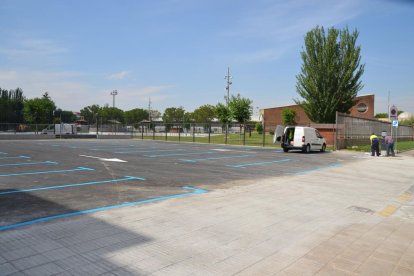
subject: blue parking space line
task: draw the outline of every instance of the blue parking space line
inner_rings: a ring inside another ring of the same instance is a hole
[[[125,151],[115,152],[113,153],[121,154],[138,153],[143,153],[160,152],[166,152],[183,151],[187,151],[184,149],[177,149],[161,150],[154,149],[152,150],[139,150]]]
[[[45,161],[41,162],[26,162],[22,163],[6,164],[0,164],[0,167],[15,166],[33,165],[38,164],[58,164],[58,162],[50,161]]]
[[[77,167],[73,169],[61,170],[52,170],[48,171],[32,172],[13,173],[11,174],[0,174],[0,178],[1,177],[17,176],[28,175],[44,174],[53,173],[72,172],[79,171],[91,171],[95,170],[95,169],[83,167]]]
[[[292,159],[283,159],[279,160],[276,160],[263,162],[259,162],[246,164],[226,165],[228,167],[239,168],[243,168],[251,166],[256,166],[272,164],[276,163],[292,161]]]
[[[123,178],[115,179],[99,181],[89,182],[80,183],[76,184],[67,184],[55,186],[43,187],[33,188],[31,189],[17,190],[2,192],[0,192],[0,196],[1,195],[31,192],[35,191],[39,191],[55,189],[60,189],[65,188],[82,186],[91,185],[103,184],[117,182],[124,181],[137,180],[144,181],[145,179],[143,178],[131,176],[126,176]]]
[[[0,159],[29,159],[32,157],[28,156],[24,156],[23,155],[19,156],[14,156],[0,157]]]
[[[168,196],[152,198],[140,201],[126,203],[117,205],[113,205],[97,208],[91,209],[75,212],[46,217],[18,223],[2,226],[0,227],[0,231],[31,225],[37,223],[44,222],[56,219],[64,218],[69,217],[91,213],[103,211],[114,209],[139,205],[147,203],[160,201],[175,198],[185,197],[190,196],[202,194],[209,192],[206,190],[200,189],[189,186],[185,186],[181,188],[192,191],[193,192],[176,194]]]
[[[224,159],[241,158],[249,157],[252,155],[240,155],[238,156],[231,156],[215,157],[207,158],[189,159],[178,159],[181,161],[186,162],[195,163],[199,161],[219,160]]]
[[[144,155],[145,157],[149,157],[153,158],[158,157],[177,156],[180,156],[195,155],[211,154],[215,154],[218,152],[214,152],[209,151],[205,152],[201,152],[185,153],[168,154],[164,154],[148,155]]]
[[[120,150],[138,150],[143,149],[141,150],[147,149],[149,148],[143,148],[127,147],[106,147],[104,148],[90,148],[87,150],[98,151],[103,151]]]
[[[320,171],[326,169],[338,167],[341,165],[338,163],[337,163],[327,166],[317,168],[306,170],[294,172],[282,172],[282,174],[294,175],[298,175],[305,174],[317,171]]]

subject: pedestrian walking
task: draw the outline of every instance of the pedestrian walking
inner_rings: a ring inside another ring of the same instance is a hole
[[[390,156],[390,153],[393,157],[395,156],[394,147],[394,141],[391,135],[386,135],[384,139],[384,141],[386,145],[386,156]]]
[[[375,133],[372,133],[371,137],[370,135],[371,149],[371,156],[375,156],[376,153],[377,158],[380,154],[379,149],[379,140],[378,136],[375,135]]]

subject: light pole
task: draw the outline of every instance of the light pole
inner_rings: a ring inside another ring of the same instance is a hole
[[[227,80],[226,88],[227,92],[226,102],[227,110],[228,113],[229,105],[230,87],[230,86],[232,83],[231,78],[232,80],[232,76],[230,74],[230,70],[228,66],[228,71],[226,77],[225,75],[225,79]],[[226,126],[225,143],[226,144],[227,144],[228,128],[228,120],[231,118],[227,118]]]
[[[118,95],[118,91],[116,90],[114,90],[109,94],[113,96],[113,108],[115,108],[115,96]]]

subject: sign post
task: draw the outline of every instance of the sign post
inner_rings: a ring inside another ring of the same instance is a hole
[[[395,105],[391,105],[393,106],[389,107],[389,120],[392,121],[391,132],[391,137],[393,137],[393,130],[395,126],[395,152],[397,152],[397,145],[398,123],[398,110],[396,106]]]
[[[395,126],[395,151],[397,154],[397,147],[398,131],[398,127],[399,123],[398,120],[394,120],[392,121],[392,125],[393,129]]]

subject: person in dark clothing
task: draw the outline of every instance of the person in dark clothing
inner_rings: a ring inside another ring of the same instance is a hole
[[[379,148],[379,140],[378,136],[375,135],[375,133],[372,133],[371,137],[370,135],[371,147],[371,156],[378,156],[380,155]]]

